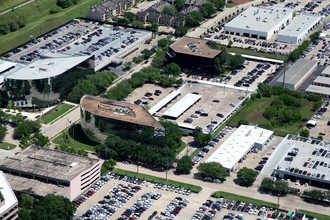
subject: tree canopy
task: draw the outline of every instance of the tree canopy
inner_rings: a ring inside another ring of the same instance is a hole
[[[201,163],[197,168],[201,177],[203,178],[207,178],[208,177],[214,179],[224,180],[229,176],[229,172],[219,163],[215,162],[208,162],[206,163]]]
[[[239,181],[239,185],[247,187],[252,186],[252,185],[256,179],[258,172],[252,169],[246,168],[248,167],[244,167],[237,172],[237,177]]]
[[[174,16],[176,12],[176,7],[175,7],[171,5],[167,6],[165,6],[163,10],[163,13],[167,15]]]
[[[207,144],[212,138],[211,134],[209,133],[205,134],[202,130],[202,128],[198,127],[196,127],[193,132],[192,136],[194,137],[194,141],[198,146],[202,146]]]
[[[191,171],[193,167],[192,165],[191,158],[188,156],[187,155],[183,156],[179,161],[178,159],[177,166],[175,172],[177,174],[190,174],[190,170]]]
[[[181,69],[179,65],[175,63],[171,63],[166,65],[165,65],[162,70],[161,73],[165,75],[175,76],[179,76],[181,73]]]
[[[205,3],[201,6],[200,7],[200,11],[203,15],[204,17],[209,18],[216,13],[216,10],[214,4],[211,2],[207,2]]]
[[[35,198],[31,196],[26,194],[22,194],[20,198],[19,205],[19,219],[22,220],[32,219],[35,220],[71,220],[76,209],[70,201],[66,198],[62,196],[50,194],[46,196],[39,199],[35,199]]]
[[[3,125],[1,123],[0,128],[0,142],[2,142],[5,137],[7,132],[7,128]]]
[[[56,2],[57,6],[58,6],[64,9],[65,8],[67,8],[78,3],[80,1],[78,0],[57,0],[57,4]]]
[[[266,193],[271,193],[278,196],[285,196],[289,191],[289,187],[287,182],[281,181],[274,181],[271,179],[267,177],[263,179],[260,186],[260,190]]]
[[[18,124],[18,125],[14,130],[13,137],[16,139],[20,139],[24,136],[28,137],[29,136],[32,134],[38,132],[41,127],[40,123],[36,121],[27,120]]]
[[[175,0],[175,1],[174,5],[177,11],[179,12],[184,9],[185,3],[185,1],[183,0]]]

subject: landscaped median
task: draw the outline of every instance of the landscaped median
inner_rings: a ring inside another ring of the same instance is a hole
[[[154,183],[159,183],[182,188],[191,190],[191,192],[198,193],[202,190],[202,187],[195,185],[180,182],[167,179],[149,175],[125,170],[119,169],[114,169],[112,172],[119,175],[129,176],[132,177]]]
[[[255,199],[238,195],[236,194],[229,193],[221,191],[215,191],[211,196],[215,198],[219,198],[221,197],[230,200],[240,201],[243,202],[252,203],[256,205],[265,206],[276,209],[278,208],[277,204],[260,200]]]
[[[58,106],[45,114],[41,117],[41,121],[44,123],[48,124],[49,123],[54,122],[62,116],[68,113],[73,110],[75,106],[73,105],[63,103]]]
[[[305,210],[300,209],[299,212],[306,214],[306,217],[315,218],[318,220],[329,220],[330,218],[330,216],[329,215],[325,215],[317,213],[312,212]]]

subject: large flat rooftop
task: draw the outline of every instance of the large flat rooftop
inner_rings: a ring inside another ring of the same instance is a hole
[[[305,179],[309,179],[321,182],[330,183],[330,150],[329,146],[322,141],[309,139],[291,135],[286,136],[279,145],[285,145],[286,152],[283,152],[284,155],[282,159],[274,169],[275,172],[280,171],[285,173],[289,175],[300,177]],[[292,155],[292,152],[296,152],[296,156]]]
[[[170,46],[171,49],[178,53],[184,54],[201,57],[207,58],[211,58],[212,59],[222,52],[221,51],[210,48],[207,44],[209,41],[197,38],[185,37],[183,37]]]
[[[299,16],[295,17],[287,27],[285,27],[285,29],[279,32],[279,35],[291,37],[297,37],[299,36],[307,30],[314,26],[315,24],[321,20],[321,17],[313,15],[300,14]]]
[[[24,173],[29,174],[66,181],[70,181],[80,174],[97,163],[99,160],[86,157],[77,156],[63,152],[51,150],[45,148],[29,147],[24,150],[19,154],[12,157],[8,157],[3,163],[0,167],[0,170],[11,170]]]
[[[328,87],[321,86],[315,85],[309,85],[306,89],[305,91],[307,92],[319,94],[330,95],[330,88]]]
[[[294,85],[298,83],[304,78],[314,69],[317,67],[317,61],[305,59],[299,59],[286,71],[285,76],[285,83],[288,84],[292,84]],[[277,81],[277,83],[281,84],[283,81],[283,75],[281,75]]]
[[[140,125],[156,128],[162,129],[163,127],[143,106],[129,103],[126,102],[110,100],[105,98],[98,97],[86,95],[81,99],[80,103],[83,108],[89,112],[95,115],[116,120],[123,121]]]
[[[4,198],[4,204],[3,202],[0,206],[0,215],[6,211],[14,205],[17,204],[18,201],[13,191],[12,190],[11,186],[7,180],[6,176],[5,175],[1,170],[0,172],[0,195],[1,193],[3,200]],[[2,202],[1,200],[0,202]]]
[[[209,157],[206,162],[218,162],[224,167],[229,170],[232,170],[235,165],[247,154],[256,143],[262,145],[270,139],[274,132],[269,130],[253,126],[242,125]]]
[[[288,19],[292,17],[292,14],[294,10],[286,8],[278,7],[264,8],[266,7],[256,7],[252,6],[244,11],[239,15],[225,25],[225,29],[227,27],[233,28],[237,28],[248,31],[265,32],[269,32],[273,27],[283,23]]]

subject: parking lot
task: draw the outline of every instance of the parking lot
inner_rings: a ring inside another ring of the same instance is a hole
[[[227,200],[222,198],[216,199],[204,194],[196,194],[184,195],[172,189],[174,187],[158,187],[159,185],[136,179],[125,176],[119,176],[109,173],[101,178],[88,192],[81,196],[78,200],[74,201],[74,205],[79,200],[84,201],[77,207],[76,219],[135,219],[190,219],[194,220],[201,219],[228,219],[251,220],[265,216],[279,215],[281,214],[261,205],[256,205],[251,203],[247,203],[239,201]]]
[[[323,105],[325,111],[323,113],[321,112],[317,113],[313,116],[312,120],[316,121],[316,126],[310,128],[310,135],[313,137],[323,136],[323,140],[328,141],[330,140],[330,126],[328,125],[328,121],[330,121],[330,111],[327,110],[328,106],[328,104],[324,104],[326,105]]]

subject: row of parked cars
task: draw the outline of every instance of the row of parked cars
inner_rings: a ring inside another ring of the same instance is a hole
[[[160,214],[161,216],[165,216],[168,217],[164,219],[168,220],[171,220],[175,218],[181,211],[181,210],[185,208],[189,202],[189,200],[181,197],[175,197],[175,198],[171,200],[171,202],[167,204],[165,208],[161,210]],[[159,219],[163,219],[162,217],[156,217]]]
[[[248,87],[258,78],[262,75],[263,75],[265,71],[269,69],[272,66],[268,63],[260,63],[256,65],[256,67],[249,72],[234,84],[234,86],[239,86],[237,87],[243,86]]]
[[[136,220],[140,218],[143,213],[153,205],[153,201],[156,200],[157,200],[162,196],[158,193],[150,192],[148,192],[144,194],[134,203],[134,205],[128,208],[122,213],[120,218],[117,219],[120,220]]]
[[[221,209],[221,205],[211,200],[206,200],[201,207],[198,208],[191,219],[192,220],[208,220],[213,219],[217,212],[219,212]]]
[[[192,159],[192,163],[193,167],[195,165],[203,159],[206,155],[220,140],[221,139],[230,131],[232,130],[232,127],[228,126],[226,126],[208,143],[209,144],[205,146],[201,148],[201,149]]]

